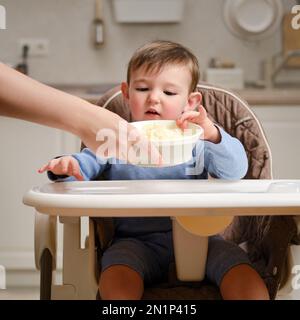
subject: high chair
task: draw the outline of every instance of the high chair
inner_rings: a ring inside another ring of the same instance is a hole
[[[86,247],[81,250],[78,240],[80,236],[80,230],[78,226],[78,218],[59,217],[63,224],[65,219],[69,219],[67,231],[64,235],[64,242],[72,248],[76,247],[76,256],[71,257],[66,255],[65,259],[72,259],[72,269],[64,271],[64,291],[59,290],[52,282],[52,273],[56,266],[56,217],[36,212],[35,229],[35,255],[36,267],[40,270],[41,278],[41,299],[96,299],[99,274],[99,265],[101,261],[101,254],[109,245],[113,235],[113,226],[111,218],[89,218],[89,235],[86,240]],[[290,294],[293,290],[291,286],[291,270],[294,264],[300,264],[299,242],[300,220],[292,216],[280,216],[277,211],[276,215],[235,217],[232,222],[221,234],[224,238],[235,242],[246,250],[252,263],[259,272],[267,285],[271,299],[275,299],[279,289],[286,295]],[[227,132],[241,141],[245,148],[249,163],[249,169],[244,179],[272,179],[272,161],[271,152],[265,135],[259,121],[246,102],[233,92],[201,82],[196,89],[202,94],[202,104],[206,109],[210,118]],[[163,283],[145,289],[143,299],[221,299],[219,289],[206,280],[200,282],[190,281],[181,281],[176,278],[176,265],[171,265],[168,276]],[[98,105],[118,114],[126,120],[130,121],[130,113],[121,93],[119,86],[109,91],[100,98]],[[67,276],[73,272],[73,268],[81,271],[81,277],[71,284]],[[75,295],[76,287],[81,288]],[[69,220],[74,218],[74,224]]]

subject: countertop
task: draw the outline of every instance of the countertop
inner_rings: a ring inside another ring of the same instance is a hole
[[[262,105],[277,106],[284,106],[289,105],[300,106],[300,89],[292,88],[290,89],[286,88],[282,89],[277,88],[271,89],[252,89],[234,90],[238,95],[247,101],[250,106],[258,106]]]
[[[242,98],[247,101],[250,106],[283,106],[287,105],[296,106],[300,106],[300,88],[278,88],[264,89],[248,88],[240,90],[230,90],[236,93]],[[55,85],[51,84],[49,85],[58,89],[77,96],[88,101],[92,103],[97,103],[102,94],[119,84],[113,83],[106,84],[84,85]]]
[[[79,97],[92,103],[97,104],[98,101],[101,96],[102,95],[109,90],[115,87],[120,84],[114,83],[109,83],[105,84],[101,84],[79,85],[68,85],[62,84],[64,85],[56,84],[47,84],[50,86],[65,92]]]

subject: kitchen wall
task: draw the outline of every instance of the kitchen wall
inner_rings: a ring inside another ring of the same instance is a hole
[[[102,48],[97,50],[93,47],[91,34],[94,11],[94,0],[0,0],[0,5],[5,6],[7,13],[7,30],[0,30],[0,61],[16,64],[20,59],[20,49],[18,45],[18,38],[47,38],[50,42],[49,55],[45,57],[33,57],[29,59],[30,75],[35,78],[47,83],[82,84],[119,82],[125,78],[126,65],[134,49],[146,42],[153,39],[170,39],[181,43],[191,48],[199,59],[202,68],[206,67],[211,57],[219,57],[232,60],[245,71],[245,77],[247,81],[256,81],[260,76],[260,67],[262,60],[280,51],[281,47],[281,33],[280,29],[269,38],[257,43],[251,43],[240,40],[234,36],[227,30],[222,18],[222,0],[186,0],[186,7],[183,21],[179,24],[119,24],[115,22],[110,0],[103,0],[105,15],[104,19],[105,33],[105,42]],[[296,3],[292,0],[283,0],[287,12]],[[300,73],[291,71],[288,75],[296,80]]]

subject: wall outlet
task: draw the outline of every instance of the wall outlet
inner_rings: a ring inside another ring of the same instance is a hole
[[[39,57],[46,56],[49,54],[49,41],[50,40],[46,39],[28,38],[26,39],[19,39],[19,51],[22,55],[23,50],[23,46],[27,45],[29,48],[28,52],[28,56],[34,57],[41,56]]]

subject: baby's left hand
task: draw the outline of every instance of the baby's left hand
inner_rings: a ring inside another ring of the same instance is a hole
[[[176,121],[177,125],[183,130],[187,128],[188,124],[188,122],[192,122],[201,126],[202,128],[206,123],[208,119],[210,121],[207,116],[207,113],[205,109],[202,105],[199,105],[198,110],[199,111],[187,111],[182,114]]]
[[[210,141],[214,143],[219,143],[221,139],[220,133],[219,131],[212,121],[208,118],[207,113],[205,109],[201,104],[198,108],[198,111],[187,111],[182,114],[176,121],[178,127],[179,127],[183,130],[187,128],[188,124],[188,122],[192,122],[202,127],[204,131],[204,139]]]

